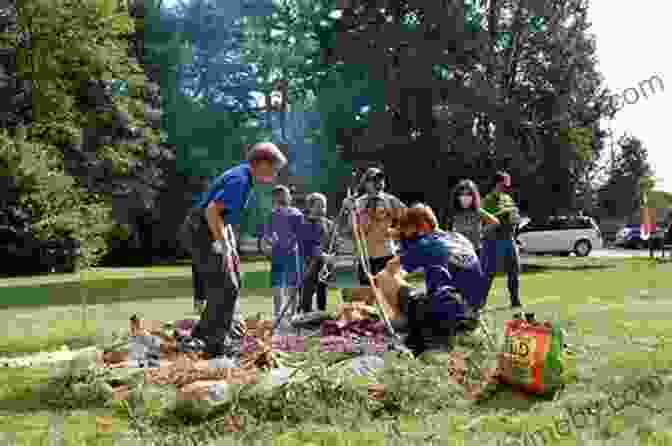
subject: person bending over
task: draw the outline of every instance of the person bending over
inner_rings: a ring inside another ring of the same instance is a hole
[[[240,306],[239,302],[240,282],[239,258],[236,249],[236,240],[231,226],[240,222],[243,210],[247,208],[251,200],[253,186],[258,183],[273,183],[278,173],[287,163],[286,158],[274,144],[267,142],[255,144],[248,152],[246,161],[222,173],[210,186],[203,200],[189,211],[181,228],[179,236],[185,248],[191,253],[197,272],[201,277],[205,291],[206,307],[191,335],[205,342],[208,357],[222,356],[224,346],[232,334],[241,335],[233,329],[233,321],[240,323]]]
[[[438,222],[432,208],[423,204],[416,204],[401,215],[399,227],[400,253],[387,263],[385,270],[392,275],[400,268],[407,272],[423,270],[425,279],[426,292],[404,285],[399,292],[399,308],[407,320],[409,336],[406,343],[417,355],[428,349],[449,349],[452,345],[452,340],[458,328],[463,324],[467,328],[473,328],[478,318],[478,309],[482,306],[483,291],[485,280],[478,257],[471,242],[459,233],[441,231],[438,227]]]

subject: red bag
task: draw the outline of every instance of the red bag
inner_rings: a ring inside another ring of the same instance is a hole
[[[554,391],[561,383],[562,365],[560,359],[562,344],[562,335],[559,324],[550,322],[538,323],[530,323],[520,319],[505,321],[504,337],[505,335],[504,351],[500,353],[499,362],[501,380],[512,385],[519,386],[526,391],[540,394]]]

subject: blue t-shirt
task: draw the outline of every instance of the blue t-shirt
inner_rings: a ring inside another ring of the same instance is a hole
[[[305,230],[303,213],[295,207],[279,207],[273,209],[268,223],[262,229],[262,236],[266,238],[273,238],[273,234],[277,234],[277,238],[272,246],[272,256],[287,256],[299,254],[299,248],[303,237],[302,236]]]
[[[199,203],[198,207],[205,209],[212,200],[223,204],[226,211],[223,215],[224,223],[234,225],[240,223],[242,211],[250,206],[253,199],[252,189],[254,185],[249,163],[244,162],[239,165],[226,171],[212,182],[209,186],[204,199]]]
[[[432,303],[432,314],[435,320],[456,319],[456,308],[454,302],[448,296],[446,287],[452,287],[459,291],[465,302],[472,306],[480,305],[483,297],[485,278],[478,258],[471,243],[463,235],[453,232],[436,231],[431,233],[419,235],[416,239],[402,242],[399,256],[401,265],[404,270],[411,272],[419,269],[423,269],[428,294]]]

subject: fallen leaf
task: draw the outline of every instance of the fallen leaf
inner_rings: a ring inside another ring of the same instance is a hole
[[[241,431],[240,417],[228,415],[223,417],[221,421],[218,424],[219,429],[224,433],[233,433]]]
[[[129,387],[125,385],[124,385],[117,387],[113,388],[113,393],[112,400],[117,401],[125,400],[128,398],[129,392]]]
[[[108,433],[111,431],[112,423],[112,418],[110,417],[98,417],[100,416],[96,417],[96,431],[99,433]]]

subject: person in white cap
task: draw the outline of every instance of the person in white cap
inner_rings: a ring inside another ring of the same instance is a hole
[[[243,210],[249,207],[253,195],[252,190],[256,183],[269,184],[274,182],[278,173],[287,163],[287,159],[277,146],[269,142],[262,142],[254,145],[249,149],[245,161],[221,174],[209,187],[204,199],[188,213],[181,231],[182,242],[191,253],[196,269],[202,278],[206,301],[206,305],[199,322],[193,330],[192,337],[203,340],[209,357],[221,356],[223,345],[231,333],[234,315],[239,316],[240,262],[236,249],[236,241],[231,225],[239,224]]]

